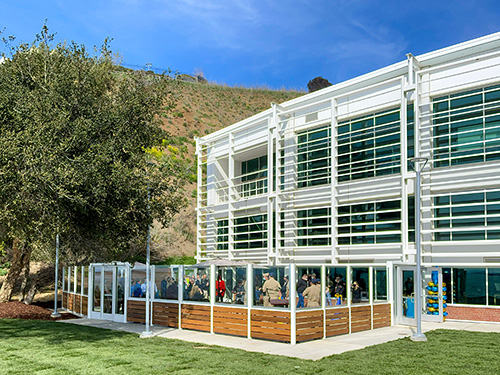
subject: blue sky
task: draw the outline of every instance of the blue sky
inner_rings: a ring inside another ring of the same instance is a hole
[[[405,53],[421,54],[481,36],[500,31],[500,1],[437,1],[304,0],[277,1],[271,0],[102,0],[73,1],[62,0],[26,1],[2,0],[0,4],[0,29],[6,28],[5,34],[16,36],[18,41],[31,42],[47,17],[50,31],[57,33],[56,40],[71,40],[91,46],[101,44],[105,37],[113,38],[112,49],[120,53],[124,64],[141,66],[149,62],[156,68],[168,68],[189,74],[201,69],[208,80],[235,85],[305,89],[309,80],[320,75],[335,83],[343,81],[405,59]]]

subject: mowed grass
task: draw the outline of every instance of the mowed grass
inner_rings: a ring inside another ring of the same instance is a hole
[[[137,335],[69,324],[52,322],[0,319],[0,374],[178,374],[231,374],[235,375],[290,374],[456,374],[500,374],[500,334],[444,330],[427,333],[428,343],[415,343],[406,338],[356,351],[330,356],[318,361],[310,361],[278,356],[247,352],[239,350],[160,338],[140,339]]]

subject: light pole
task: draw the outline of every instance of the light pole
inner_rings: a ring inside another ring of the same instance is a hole
[[[149,71],[152,66],[152,63],[146,63],[145,66],[147,67],[147,71]]]
[[[152,333],[150,330],[150,291],[152,284],[150,278],[150,225],[148,222],[147,233],[147,246],[146,269],[146,297],[145,310],[146,316],[145,322],[146,328],[144,332],[142,332],[141,337],[145,338],[152,337]],[[148,173],[147,190],[147,198],[148,200],[147,205],[148,221],[150,217],[150,190],[149,175]]]
[[[56,234],[56,252],[55,273],[55,293],[54,308],[54,312],[50,315],[54,318],[57,318],[61,316],[58,312],[57,310],[58,302],[58,273],[59,253],[59,234]]]
[[[428,158],[424,157],[417,157],[410,159],[411,165],[416,172],[415,189],[415,231],[416,253],[416,299],[416,311],[415,313],[417,321],[417,332],[411,336],[411,341],[427,341],[426,335],[422,333],[421,326],[422,304],[422,291],[421,268],[421,196],[420,198],[421,190],[421,173],[428,161]]]

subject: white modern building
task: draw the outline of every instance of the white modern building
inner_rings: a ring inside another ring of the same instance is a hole
[[[421,222],[422,263],[429,277],[431,270],[439,270],[439,279],[447,284],[450,318],[500,321],[500,32],[419,56],[408,55],[404,61],[281,104],[273,104],[265,111],[197,140],[198,169],[197,242],[197,260],[201,261],[218,258],[250,261],[257,264],[279,267],[286,264],[350,267],[386,268],[390,286],[389,294],[415,275],[415,217]],[[415,215],[415,175],[409,160],[417,155],[429,159],[422,173],[421,212]],[[370,273],[370,285],[377,279]]]

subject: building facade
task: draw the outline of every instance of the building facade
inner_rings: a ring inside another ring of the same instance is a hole
[[[281,104],[272,103],[270,109],[197,140],[198,169],[197,244],[197,261],[219,258],[250,261],[264,265],[306,264],[392,266],[414,265],[415,261],[415,219],[421,222],[422,262],[425,267],[439,267],[443,279],[450,289],[448,302],[457,319],[500,320],[500,33],[490,35],[419,56],[407,55],[407,60]],[[415,175],[410,160],[417,155],[429,159],[422,172],[421,213],[415,213]],[[481,318],[485,315],[493,314],[493,318]]]

